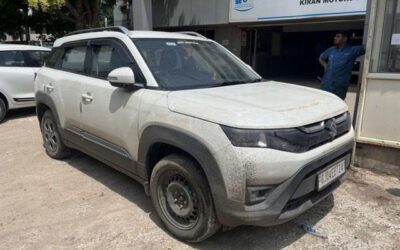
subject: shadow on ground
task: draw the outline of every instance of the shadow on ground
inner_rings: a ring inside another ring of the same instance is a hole
[[[10,120],[12,120],[29,117],[34,116],[36,116],[35,108],[34,107],[32,108],[27,108],[12,110],[8,111],[6,116],[5,119],[4,123],[5,123]]]
[[[400,189],[394,188],[389,188],[391,189],[387,189],[386,191],[391,194],[395,196],[400,197]]]
[[[247,226],[241,226],[225,232],[221,230],[215,235],[204,242],[196,244],[187,244],[192,247],[200,249],[266,249],[280,249],[291,244],[300,238],[306,233],[298,226],[301,224],[313,225],[327,215],[334,205],[333,194],[329,197],[307,212],[294,220],[284,224],[267,228]],[[150,213],[150,217],[154,222],[158,226],[168,233],[165,229],[161,221],[155,212],[152,205],[151,198],[146,195],[142,186],[131,178],[82,153],[78,153],[65,161],[71,166],[94,179],[130,201],[134,203],[147,213]]]

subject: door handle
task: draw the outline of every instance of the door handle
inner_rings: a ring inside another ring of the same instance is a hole
[[[46,90],[49,94],[50,93],[54,90],[54,86],[50,83],[50,84],[44,86],[45,90],[46,93]]]
[[[85,94],[82,94],[82,99],[84,103],[91,103],[93,100],[93,96],[89,95],[91,94],[89,93]]]

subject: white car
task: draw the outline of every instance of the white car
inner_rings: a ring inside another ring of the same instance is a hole
[[[27,107],[35,107],[33,82],[35,73],[43,64],[45,57],[50,53],[51,49],[35,46],[9,44],[0,44],[0,122],[3,121],[8,110]]]
[[[283,223],[296,217],[328,196],[344,180],[352,152],[354,135],[347,106],[342,100],[328,92],[274,81],[265,81],[247,65],[219,44],[198,34],[143,31],[129,31],[123,28],[113,27],[76,32],[56,41],[52,52],[43,68],[38,71],[35,86],[37,113],[46,152],[51,158],[60,159],[69,155],[72,149],[79,150],[130,176],[141,183],[152,199],[155,210],[171,233],[181,239],[192,242],[201,241],[212,235],[222,226],[254,225],[265,226]]]

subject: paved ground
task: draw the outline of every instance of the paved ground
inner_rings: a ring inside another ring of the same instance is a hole
[[[202,244],[186,244],[176,240],[164,230],[141,186],[127,177],[89,157],[79,154],[65,161],[56,161],[47,157],[41,145],[41,138],[37,122],[32,109],[12,113],[10,119],[0,126],[0,249],[188,249],[192,248],[205,249],[400,249],[400,180],[394,177],[379,175],[357,168],[351,171],[350,179],[344,184],[330,197],[294,221],[278,226],[268,228],[248,227],[240,227],[227,232],[221,232]],[[329,238],[323,239],[307,234],[297,226],[302,223],[313,225],[327,234]]]

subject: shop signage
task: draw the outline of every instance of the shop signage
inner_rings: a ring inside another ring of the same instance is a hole
[[[281,20],[323,17],[359,15],[364,15],[366,12],[367,4],[367,0],[230,0],[230,14],[229,18],[230,22],[249,22],[266,21]]]

